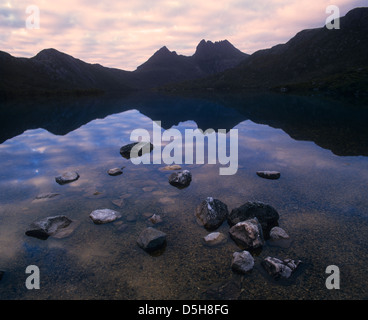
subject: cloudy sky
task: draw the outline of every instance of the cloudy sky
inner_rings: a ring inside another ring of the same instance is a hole
[[[17,57],[32,57],[44,48],[54,48],[90,63],[99,63],[105,66],[129,70],[134,70],[160,48],[165,45],[172,51],[189,56],[193,54],[197,45],[202,39],[216,41],[227,39],[240,50],[250,54],[260,49],[268,48],[279,43],[285,43],[300,30],[324,26],[329,14],[325,12],[328,5],[338,5],[341,17],[354,7],[368,6],[368,0],[224,0],[220,1],[200,0],[130,0],[119,1],[111,0],[65,0],[61,1],[39,0],[0,0],[0,49]],[[39,10],[39,29],[26,28],[26,21],[35,26],[33,18],[35,12],[26,10],[31,5],[35,5]]]

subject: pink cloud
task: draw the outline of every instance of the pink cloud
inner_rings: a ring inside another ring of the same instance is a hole
[[[324,10],[332,3],[328,0],[261,0],[197,1],[161,0],[153,1],[137,0],[133,1],[71,0],[57,1],[35,0],[31,2],[40,8],[40,30],[29,30],[25,29],[26,9],[30,2],[23,0],[4,0],[0,5],[1,28],[0,49],[16,56],[33,56],[45,48],[54,48],[91,63],[99,63],[105,66],[133,70],[145,61],[157,50],[164,45],[179,54],[192,55],[201,39],[216,41],[227,39],[242,51],[249,53],[285,42],[303,29],[323,26],[327,15]],[[335,0],[333,4],[339,6],[342,15],[352,8],[364,5],[365,0]]]

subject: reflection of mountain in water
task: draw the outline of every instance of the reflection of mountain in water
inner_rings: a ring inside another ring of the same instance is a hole
[[[322,148],[330,150],[335,154],[341,156],[349,156],[368,155],[368,107],[365,105],[359,105],[346,102],[318,97],[297,96],[274,94],[256,94],[248,97],[231,95],[227,98],[222,99],[223,105],[236,109],[243,117],[256,123],[268,125],[275,128],[280,128],[295,140],[299,140],[312,141]]]
[[[0,105],[0,143],[20,134],[29,129],[43,128],[56,135],[64,135],[97,118],[103,118],[111,114],[118,113],[133,109],[137,109],[152,120],[161,120],[163,128],[167,129],[183,121],[192,120],[196,122],[199,128],[205,130],[209,128],[229,130],[241,122],[247,120],[281,129],[295,139],[312,141],[323,148],[331,150],[335,154],[345,156],[368,155],[368,128],[366,124],[368,119],[368,107],[356,106],[347,103],[312,97],[293,96],[267,93],[263,94],[231,95],[191,97],[166,96],[157,94],[137,95],[129,95],[125,97],[94,98],[90,97],[75,99],[24,101],[9,101]]]

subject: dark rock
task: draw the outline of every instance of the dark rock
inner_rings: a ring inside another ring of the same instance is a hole
[[[196,209],[196,215],[198,223],[204,226],[208,230],[212,230],[216,229],[224,222],[227,217],[228,213],[228,209],[226,204],[217,199],[211,197],[207,197]]]
[[[161,249],[164,245],[166,241],[166,234],[154,228],[150,227],[148,227],[141,232],[137,240],[137,244],[143,249],[146,251],[150,252]]]
[[[79,175],[77,172],[66,172],[61,175],[62,176],[55,177],[56,182],[61,185],[72,182],[78,180],[80,176]]]
[[[260,177],[267,179],[275,180],[280,178],[280,172],[274,171],[257,171],[256,174]]]
[[[256,217],[260,223],[262,227],[263,233],[265,238],[268,238],[270,230],[275,226],[278,226],[278,222],[279,216],[278,212],[271,206],[260,202],[247,202],[239,207],[232,210],[228,216],[228,222],[230,226],[232,226],[241,221]]]
[[[94,210],[94,211],[90,213],[90,217],[95,224],[103,224],[111,222],[122,217],[121,213],[118,212],[110,209],[101,209],[97,210]]]
[[[2,278],[5,273],[5,271],[1,271],[0,269],[0,280],[1,282]]]
[[[40,239],[45,240],[50,236],[55,236],[65,228],[69,226],[73,221],[65,216],[55,216],[53,217],[48,217],[44,219],[37,221],[33,222],[25,233],[28,236],[35,237]]]
[[[289,278],[299,265],[302,262],[299,260],[295,261],[290,259],[287,259],[281,260],[277,258],[271,257],[267,257],[262,261],[262,265],[264,268],[268,273],[269,274],[276,279],[282,278],[287,279]]]
[[[264,244],[264,240],[261,226],[257,218],[253,218],[245,221],[242,221],[230,228],[229,232],[232,239],[240,246],[248,250],[250,250],[262,247]]]
[[[191,171],[185,170],[181,171],[172,173],[169,177],[169,183],[174,186],[179,188],[183,188],[189,186],[189,185],[192,180],[192,176],[190,172]]]
[[[241,252],[233,252],[232,269],[235,271],[242,273],[246,273],[254,268],[254,260],[251,254],[247,251],[243,251]]]
[[[135,142],[137,143],[132,143],[124,146],[120,148],[120,152],[121,156],[127,159],[138,157],[142,156],[144,154],[149,153],[153,150],[154,146],[149,142]],[[132,152],[133,147],[134,147],[137,146],[134,150],[137,150],[137,154],[133,155]]]

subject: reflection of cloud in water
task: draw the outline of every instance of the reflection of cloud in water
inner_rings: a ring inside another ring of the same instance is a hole
[[[152,135],[152,120],[134,110],[93,121],[64,136],[55,136],[43,129],[31,130],[0,145],[0,211],[0,255],[6,263],[6,267],[11,263],[20,263],[17,254],[22,254],[22,243],[47,251],[59,248],[64,250],[74,263],[66,266],[96,272],[96,283],[100,285],[104,274],[111,272],[118,279],[137,275],[135,285],[141,281],[145,290],[147,275],[155,285],[167,280],[165,275],[171,272],[177,277],[177,267],[182,261],[175,258],[175,253],[184,251],[168,249],[157,261],[136,248],[136,239],[141,228],[146,227],[148,215],[159,213],[164,219],[163,228],[170,238],[169,246],[188,249],[188,253],[200,256],[207,253],[198,240],[206,232],[195,224],[194,215],[196,206],[209,195],[228,204],[230,210],[250,200],[259,200],[270,204],[278,210],[282,221],[297,222],[297,224],[284,224],[287,228],[296,230],[303,225],[304,218],[298,217],[312,211],[317,218],[320,211],[325,212],[328,217],[355,210],[363,214],[367,203],[363,185],[368,174],[366,158],[352,157],[346,158],[338,157],[310,142],[295,141],[281,130],[247,121],[240,123],[237,127],[239,135],[239,171],[233,176],[219,176],[220,164],[182,165],[183,169],[190,169],[194,178],[189,187],[179,191],[168,183],[169,171],[160,170],[163,165],[134,165],[119,154],[120,147],[130,142],[130,134],[134,129],[143,128]],[[66,214],[80,223],[75,233],[61,241],[53,239],[41,243],[24,236],[24,230],[33,220],[57,214]],[[124,199],[121,210],[123,217],[119,223],[126,223],[126,214],[135,213],[138,220],[122,235],[117,224],[95,226],[87,216],[93,209],[106,207],[116,209],[111,200]],[[66,171],[77,171],[81,174],[79,180],[59,187],[54,177]],[[281,178],[275,182],[256,176],[256,170],[281,169]],[[43,202],[32,200],[40,192],[58,192],[60,196]],[[180,130],[184,138],[184,130],[198,128],[194,121],[185,121],[171,128]],[[107,174],[107,169],[126,166],[123,175],[113,178]],[[304,255],[304,248],[298,237],[294,241],[302,248],[295,251],[296,255]],[[135,272],[137,263],[147,263],[138,276]],[[207,269],[213,266],[213,256],[209,256]],[[151,270],[160,270],[156,278],[150,275]],[[312,251],[316,256],[324,258],[325,253]],[[188,278],[183,277],[184,281],[192,278],[194,273],[189,272]],[[193,259],[194,271],[199,267]],[[229,230],[225,221],[222,230]],[[186,141],[189,147],[194,147],[193,143]],[[227,264],[222,258],[216,262]],[[55,267],[62,267],[61,259]],[[227,266],[220,265],[228,274]],[[95,196],[96,190],[102,194]],[[307,227],[313,229],[314,223]],[[157,268],[157,262],[163,263]],[[330,245],[334,240],[328,239]]]
[[[338,157],[333,156],[331,152],[318,147],[313,142],[301,141],[296,141],[292,139],[280,129],[275,129],[268,126],[255,124],[250,121],[246,121],[239,124],[236,128],[239,128],[239,157],[240,161],[246,159],[257,157],[261,158],[275,166],[280,167],[284,167],[288,166],[308,168],[337,168],[340,166]]]

